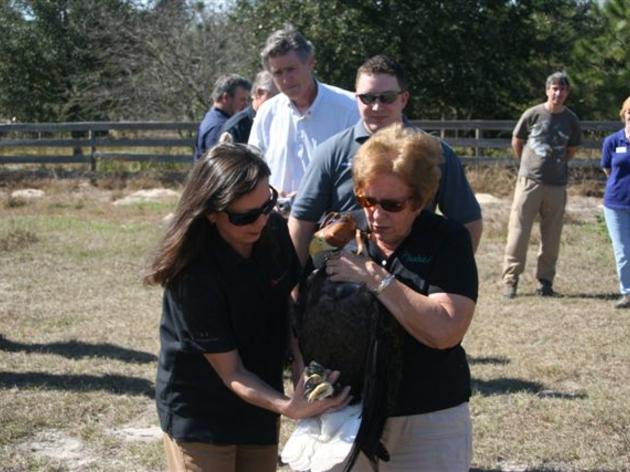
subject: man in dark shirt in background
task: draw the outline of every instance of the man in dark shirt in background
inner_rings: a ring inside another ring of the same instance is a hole
[[[227,74],[221,76],[215,83],[211,97],[213,104],[205,116],[198,129],[195,145],[194,154],[194,161],[196,161],[204,154],[206,150],[212,147],[218,142],[223,125],[227,121],[229,117],[245,108],[248,103],[248,98],[251,86],[250,82],[238,74]]]
[[[247,143],[255,115],[260,106],[268,99],[276,95],[278,90],[269,71],[260,71],[256,76],[253,83],[251,93],[251,104],[243,110],[235,114],[226,121],[223,126],[220,141],[226,141],[240,143]]]

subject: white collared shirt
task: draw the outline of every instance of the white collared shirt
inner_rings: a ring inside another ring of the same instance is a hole
[[[285,94],[281,93],[263,103],[256,115],[249,138],[248,144],[258,147],[263,154],[271,170],[270,183],[279,191],[289,193],[298,191],[301,180],[312,158],[314,149],[321,143],[333,135],[354,125],[360,117],[353,93],[336,87],[317,82],[317,95],[310,107],[302,115]]]

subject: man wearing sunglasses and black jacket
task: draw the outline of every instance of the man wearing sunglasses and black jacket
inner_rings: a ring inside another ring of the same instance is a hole
[[[309,242],[321,218],[330,211],[345,212],[360,209],[353,193],[352,170],[352,160],[358,149],[373,133],[394,123],[402,122],[407,126],[413,126],[403,116],[403,111],[409,100],[409,95],[401,66],[389,57],[378,55],[369,59],[358,69],[355,87],[357,103],[361,119],[355,126],[335,135],[317,147],[312,161],[306,171],[289,217],[289,231],[302,265],[306,261]],[[478,246],[482,231],[481,209],[471,189],[459,160],[450,147],[442,142],[443,162],[440,167],[442,173],[438,190],[433,206],[438,208],[445,217],[463,224],[470,231],[474,251]]]

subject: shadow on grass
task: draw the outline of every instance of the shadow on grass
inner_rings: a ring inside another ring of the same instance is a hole
[[[117,375],[105,375],[101,376],[87,375],[52,374],[37,372],[24,372],[20,373],[6,372],[0,372],[0,388],[35,388],[51,390],[63,390],[83,392],[92,391],[103,391],[116,394],[139,395],[154,399],[154,384],[147,379]]]
[[[557,391],[546,388],[541,383],[512,378],[499,378],[487,381],[472,379],[471,383],[473,393],[477,393],[483,396],[489,396],[510,394],[517,393],[527,393],[534,394],[540,398],[569,399],[584,399],[588,397],[586,393],[582,392],[573,392]]]
[[[551,467],[545,467],[535,466],[529,467],[525,466],[525,468],[512,468],[508,469],[504,468],[478,468],[474,467],[470,468],[469,472],[503,472],[507,470],[517,470],[525,472],[559,472],[566,469],[562,469],[550,466]],[[612,470],[608,469],[579,469],[585,472],[613,472]]]
[[[612,301],[620,298],[620,293],[578,293],[576,294],[568,294],[564,295],[564,298],[591,299],[595,299]]]
[[[620,298],[620,293],[568,293],[570,294],[556,292],[553,296],[546,298],[550,300],[559,299],[586,299],[605,300],[612,301]],[[518,294],[516,298],[542,298],[534,292],[524,292]]]
[[[499,468],[492,468],[488,469],[484,468],[478,468],[472,467],[468,472],[503,472],[507,470],[516,470],[526,472],[559,472],[558,469],[540,468],[535,467],[531,468],[528,467],[524,468],[509,469]]]
[[[51,343],[35,344],[20,343],[9,340],[4,336],[0,334],[0,351],[36,353],[60,355],[69,358],[105,357],[129,363],[149,363],[154,362],[158,359],[155,355],[141,351],[120,347],[109,343],[93,344],[77,341],[55,342]]]
[[[511,362],[508,358],[504,357],[480,357],[468,356],[468,361],[470,364],[489,365],[506,365]]]

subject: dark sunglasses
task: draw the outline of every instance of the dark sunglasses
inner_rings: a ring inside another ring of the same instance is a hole
[[[378,204],[382,209],[388,212],[395,213],[399,212],[403,210],[407,207],[407,203],[412,199],[408,198],[402,201],[388,199],[378,200],[377,199],[361,195],[355,195],[356,199],[359,205],[364,208],[372,208]]]
[[[241,213],[224,210],[231,224],[238,226],[242,226],[254,223],[261,215],[269,215],[277,203],[278,197],[278,193],[275,188],[270,186],[271,195],[269,200],[260,207],[255,209],[250,210]]]
[[[372,93],[357,94],[358,97],[363,104],[367,105],[371,105],[377,100],[384,104],[392,104],[403,91],[402,90],[398,91],[387,91],[380,94],[370,94]]]

